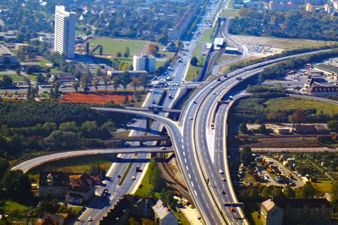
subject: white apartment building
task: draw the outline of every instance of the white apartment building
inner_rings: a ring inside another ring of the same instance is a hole
[[[75,44],[75,20],[76,22],[75,13],[73,12],[69,12],[65,10],[65,6],[61,5],[57,5],[55,8],[55,29],[54,48],[54,52],[57,52],[64,55],[67,58],[74,58]]]
[[[148,73],[152,73],[156,72],[156,58],[147,56],[148,55],[135,56],[134,54],[133,59],[133,70],[136,71],[147,71]]]

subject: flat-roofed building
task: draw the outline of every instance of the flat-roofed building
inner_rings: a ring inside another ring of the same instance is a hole
[[[67,58],[74,58],[75,44],[75,20],[76,20],[74,12],[69,12],[65,10],[65,6],[61,5],[57,5],[55,8],[55,29],[54,48],[54,52],[56,52],[60,54],[65,56]]]
[[[137,56],[133,56],[133,70],[136,71],[146,71],[150,73],[155,73],[156,71],[156,58],[152,57],[150,57],[144,54],[145,55]]]
[[[0,68],[6,69],[9,68],[14,68],[18,66],[18,63],[17,58],[8,48],[3,45],[0,44]]]

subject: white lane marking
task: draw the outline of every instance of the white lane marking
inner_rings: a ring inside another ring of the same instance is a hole
[[[185,152],[182,152],[183,156],[185,156]]]
[[[188,173],[189,178],[191,179],[191,175],[192,174]]]
[[[193,188],[194,186],[193,182],[192,181],[191,184]]]
[[[197,197],[197,193],[196,190],[194,190],[194,193]]]
[[[186,158],[185,157],[184,160],[186,164],[187,162]]]
[[[189,169],[187,165],[186,166],[187,171],[189,171]]]

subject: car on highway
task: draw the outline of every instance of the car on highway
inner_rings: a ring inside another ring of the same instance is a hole
[[[231,208],[230,211],[234,213],[235,211],[236,213],[236,209],[235,208]]]
[[[219,173],[222,174],[225,172],[223,170],[219,170]]]
[[[92,217],[88,217],[87,220],[89,222],[93,221]]]
[[[105,186],[109,184],[109,181],[107,180],[103,180],[102,183],[103,186]]]
[[[160,150],[166,150],[166,148],[165,147],[161,147]]]
[[[133,180],[136,180],[136,177],[134,176],[133,175],[131,179]]]

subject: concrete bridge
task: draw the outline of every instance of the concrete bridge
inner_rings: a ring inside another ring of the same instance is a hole
[[[121,154],[154,153],[170,153],[174,150],[170,148],[147,147],[147,148],[143,147],[133,148],[127,147],[129,148],[107,149],[82,150],[64,152],[51,154],[38,157],[25,161],[11,168],[11,170],[21,170],[25,173],[36,167],[52,162],[65,159],[72,158],[88,156],[106,155],[117,154]]]

